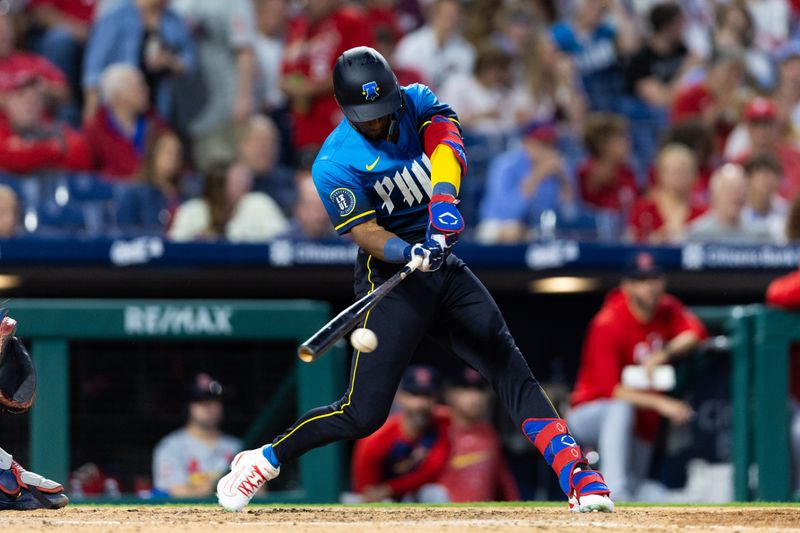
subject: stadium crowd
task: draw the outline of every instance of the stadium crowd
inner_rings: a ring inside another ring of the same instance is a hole
[[[315,239],[332,237],[308,173],[319,145],[342,117],[330,90],[332,65],[340,53],[351,46],[372,45],[390,59],[401,84],[427,83],[459,113],[471,163],[461,202],[474,238],[483,243],[510,243],[554,235],[654,243],[700,240],[782,242],[788,208],[800,189],[800,2],[785,0],[568,0],[365,0],[356,4],[339,0],[230,0],[1,0],[0,11],[0,215],[10,220],[2,235],[100,235],[163,234],[174,240],[228,239],[235,242],[263,242],[280,235]]]

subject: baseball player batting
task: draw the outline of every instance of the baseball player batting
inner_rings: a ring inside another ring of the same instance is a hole
[[[262,485],[279,475],[281,464],[295,459],[311,449],[340,440],[367,437],[386,421],[402,373],[421,343],[432,343],[479,371],[489,381],[509,413],[554,470],[572,511],[614,511],[609,489],[600,473],[590,469],[573,437],[529,369],[491,295],[462,261],[450,253],[465,225],[457,207],[460,182],[468,167],[457,115],[426,86],[418,84],[400,87],[386,60],[372,48],[358,46],[339,56],[333,72],[334,95],[345,117],[324,143],[312,167],[313,180],[338,234],[350,233],[359,246],[355,272],[355,293],[360,297],[375,289],[414,257],[423,259],[420,268],[390,292],[366,315],[363,326],[373,330],[380,340],[377,350],[368,354],[354,351],[347,392],[336,403],[311,410],[268,445],[239,453],[216,488],[220,505],[231,512],[243,509]]]

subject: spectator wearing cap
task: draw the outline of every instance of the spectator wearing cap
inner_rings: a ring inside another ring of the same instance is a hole
[[[449,435],[452,451],[445,471],[438,482],[446,490],[450,502],[503,501],[518,501],[519,496],[515,480],[505,460],[498,433],[486,419],[490,404],[490,395],[488,384],[476,370],[466,367],[449,379],[445,389],[445,400],[452,418]]]
[[[731,135],[725,153],[729,160],[741,163],[747,160],[750,156],[761,154],[771,154],[777,158],[783,169],[783,179],[779,188],[779,194],[788,200],[793,199],[800,191],[800,151],[789,143],[784,137],[778,119],[776,107],[772,100],[762,97],[756,97],[745,106],[743,116],[745,123],[747,140],[743,146],[741,136],[737,138],[736,134]]]
[[[371,46],[373,42],[370,23],[361,9],[342,0],[316,0],[304,4],[303,12],[289,21],[287,32],[282,67],[281,88],[289,100],[293,125],[292,142],[298,162],[309,167],[325,139],[341,120],[341,112],[333,95],[332,84],[332,73],[336,60],[344,51],[357,46]]]
[[[637,192],[635,174],[629,165],[630,153],[630,141],[627,121],[620,115],[598,112],[589,115],[584,132],[584,143],[590,155],[579,167],[578,176],[581,198],[585,205],[591,208],[612,211],[621,214],[627,214],[636,198]]]
[[[196,49],[198,68],[177,80],[176,89],[181,98],[176,99],[177,119],[180,131],[186,131],[191,139],[192,157],[196,168],[201,171],[214,161],[235,158],[235,132],[237,127],[245,123],[256,108],[254,103],[257,69],[254,49],[256,36],[256,16],[252,0],[171,0],[171,8],[183,18],[189,28]]]
[[[691,241],[704,241],[734,243],[763,242],[772,240],[772,236],[766,228],[758,226],[750,226],[743,223],[742,214],[747,198],[747,181],[744,170],[740,165],[730,163],[723,166],[712,175],[710,186],[710,195],[711,201],[709,210],[690,224],[687,233],[687,239]]]
[[[566,418],[576,440],[599,451],[606,482],[614,488],[615,498],[620,501],[635,499],[637,489],[649,470],[650,455],[662,416],[677,424],[683,424],[692,417],[692,409],[687,403],[648,388],[636,388],[623,382],[623,370],[628,366],[641,365],[650,376],[658,366],[671,364],[672,360],[689,354],[706,335],[705,329],[697,317],[684,307],[679,300],[665,292],[666,279],[651,253],[641,252],[627,260],[620,285],[608,294],[602,307],[590,323],[585,337],[577,379],[571,399],[572,407]]]
[[[789,203],[777,194],[782,177],[782,169],[779,162],[773,155],[760,155],[748,159],[744,167],[748,183],[746,204],[742,212],[742,223],[743,227],[757,228],[770,234],[775,242],[782,243],[786,241],[785,232],[787,218],[789,211]]]
[[[65,76],[56,66],[42,56],[32,53],[19,50],[15,48],[15,32],[10,16],[0,16],[0,78],[19,76],[33,76],[39,78],[46,98],[54,103],[63,104],[69,99],[69,90]]]
[[[528,236],[528,229],[538,223],[539,218],[545,211],[554,210],[573,202],[573,189],[571,172],[556,147],[557,131],[553,123],[533,122],[524,128],[521,146],[499,155],[491,162],[486,183],[486,192],[479,209],[480,221],[478,229],[478,240],[487,243],[513,243],[525,240]]]
[[[353,490],[366,502],[393,500],[414,501],[440,503],[446,501],[446,495],[439,485],[433,485],[445,469],[450,455],[449,429],[450,421],[447,411],[436,407],[436,400],[439,393],[438,372],[432,367],[421,365],[412,365],[407,368],[402,378],[396,401],[398,412],[389,417],[384,425],[370,436],[356,442],[352,463]]]
[[[475,60],[475,49],[464,37],[462,29],[464,8],[459,0],[435,0],[429,7],[429,16],[425,25],[408,34],[398,42],[393,61],[397,67],[418,69],[425,78],[425,82],[436,88],[441,89],[447,80],[458,74],[468,74],[473,71]]]
[[[44,91],[38,77],[34,74],[26,72],[20,72],[0,78],[0,112],[0,170],[22,174],[30,174],[47,170],[68,170],[77,171],[90,169],[91,157],[89,148],[84,136],[60,121],[48,119],[45,113],[45,100]]]
[[[687,147],[677,144],[671,144],[663,147],[656,162],[656,184],[649,192],[635,203],[632,209],[628,225],[628,237],[636,242],[647,242],[655,244],[678,242],[684,238],[687,224],[702,215],[706,208],[694,199],[692,192],[697,177],[698,167],[697,160],[693,152]]]
[[[674,122],[696,119],[700,120],[715,134],[715,144],[718,150],[722,149],[736,124],[736,118],[734,110],[738,108],[741,97],[740,88],[744,79],[744,62],[742,54],[736,49],[717,51],[712,59],[704,79],[696,83],[685,86],[679,89],[672,104],[670,120]]]
[[[98,91],[102,74],[109,65],[123,62],[136,67],[144,74],[151,101],[161,117],[172,117],[174,110],[173,90],[175,78],[193,70],[195,66],[195,54],[188,28],[180,17],[169,8],[167,0],[137,0],[123,3],[103,15],[93,27],[87,46],[83,64],[82,85],[84,92],[84,118],[93,116],[98,106]]]
[[[138,172],[145,150],[150,139],[168,127],[150,108],[148,88],[142,74],[137,68],[127,64],[121,63],[108,66],[102,75],[99,92],[101,104],[94,116],[85,124],[84,129],[92,151],[94,169],[101,173],[104,178],[116,181],[131,181]]]
[[[485,45],[478,50],[476,62],[471,73],[457,73],[445,80],[440,97],[454,109],[458,109],[458,116],[465,133],[471,133],[492,137],[502,137],[515,133],[526,116],[532,102],[526,91],[514,84],[511,75],[512,58],[508,53],[493,45]]]
[[[567,54],[572,58],[588,99],[590,109],[594,111],[614,111],[617,107],[619,98],[624,94],[624,76],[621,66],[621,59],[636,52],[639,46],[639,40],[635,24],[628,15],[621,2],[602,0],[575,0],[571,8],[569,17],[556,23],[551,29],[552,37],[559,50]],[[609,23],[609,18],[613,18],[617,24]],[[612,17],[607,17],[610,10]]]
[[[173,498],[191,498],[213,496],[217,480],[228,468],[233,458],[242,448],[240,440],[224,433],[220,429],[224,412],[224,399],[222,386],[207,374],[201,373],[196,376],[188,400],[188,420],[185,426],[167,435],[158,443],[153,453],[153,485],[155,491]]]

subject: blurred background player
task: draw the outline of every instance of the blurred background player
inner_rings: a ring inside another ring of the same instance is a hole
[[[577,379],[572,398],[572,409],[566,417],[576,438],[597,449],[609,484],[614,488],[616,500],[635,500],[637,488],[648,472],[653,442],[657,436],[661,415],[676,424],[686,423],[693,415],[692,408],[686,403],[655,391],[634,389],[621,382],[623,370],[627,365],[642,365],[650,372],[660,365],[670,364],[672,359],[688,354],[707,335],[702,323],[675,298],[665,293],[666,279],[650,253],[642,252],[631,259],[623,274],[621,285],[609,293],[603,306],[591,322],[586,335]]]
[[[0,412],[8,412],[17,414],[26,412],[34,403],[36,387],[36,374],[32,359],[18,338],[14,336],[17,322],[6,315],[0,321]],[[27,471],[7,452],[0,448],[0,510],[26,510],[62,508],[70,503],[61,485],[38,474]]]
[[[396,398],[398,412],[392,415],[380,429],[370,436],[357,442],[354,451],[352,466],[352,476],[353,488],[366,503],[387,500],[438,503],[447,502],[447,495],[440,486],[435,485],[447,465],[450,454],[450,445],[448,436],[449,418],[445,410],[436,406],[439,390],[439,378],[437,370],[429,366],[416,365],[406,368]]]
[[[220,428],[223,418],[223,390],[221,384],[202,372],[195,377],[188,405],[188,420],[186,426],[171,433],[160,441],[153,452],[153,484],[156,491],[174,498],[191,498],[208,496],[214,493],[214,485],[234,456],[241,448],[241,440],[223,433]]]
[[[472,368],[466,367],[448,380],[445,391],[445,401],[450,410],[449,436],[451,452],[444,472],[437,482],[446,492],[450,502],[500,501],[518,501],[519,495],[515,480],[505,460],[498,433],[487,419],[491,399],[488,383]]]

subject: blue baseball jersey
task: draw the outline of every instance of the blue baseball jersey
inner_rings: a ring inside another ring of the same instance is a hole
[[[312,167],[312,175],[315,185],[337,233],[344,234],[357,225],[373,219],[385,229],[412,243],[424,241],[428,220],[427,208],[432,192],[430,161],[422,148],[421,130],[432,115],[442,115],[457,121],[456,115],[449,106],[442,104],[428,87],[420,84],[413,84],[402,88],[405,108],[399,117],[397,141],[370,141],[353,128],[347,119],[343,119],[325,141]]]

